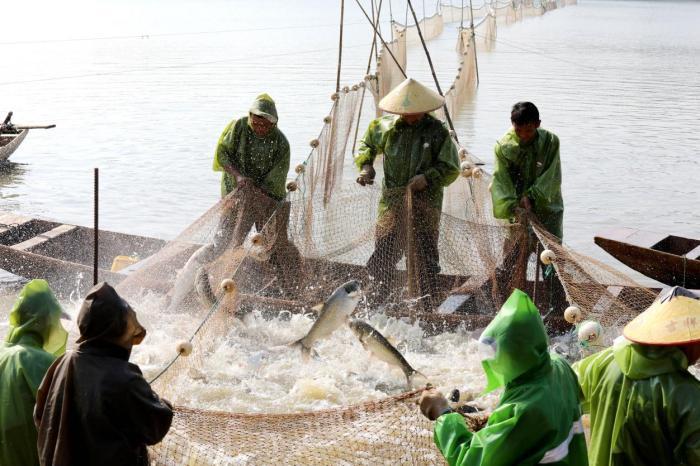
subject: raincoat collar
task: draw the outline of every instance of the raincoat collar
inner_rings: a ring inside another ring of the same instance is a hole
[[[502,307],[491,323],[486,327],[479,340],[480,351],[482,358],[482,366],[487,378],[487,386],[484,393],[505,386],[533,370],[547,370],[551,362],[548,350],[548,341],[543,322],[538,309],[526,293],[516,289]]]
[[[687,357],[678,347],[670,346],[645,345],[633,343],[623,337],[616,339],[613,351],[614,357],[619,366],[622,371],[628,378],[636,380],[643,379],[664,374],[687,370],[688,364]]]
[[[36,279],[29,282],[21,291],[9,317],[10,328],[6,340],[9,344],[16,344],[26,335],[32,335],[39,340],[39,345],[47,352],[56,356],[62,355],[65,351],[68,334],[62,326],[60,319],[62,311],[61,307],[45,280]]]
[[[127,361],[130,359],[131,350],[110,342],[97,340],[98,341],[88,341],[80,344],[77,349],[77,352],[81,354],[89,354],[104,357],[111,357]]]

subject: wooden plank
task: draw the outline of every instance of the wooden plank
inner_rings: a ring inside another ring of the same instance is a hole
[[[77,229],[77,226],[63,224],[48,231],[40,234],[34,237],[17,244],[10,246],[14,249],[26,251],[41,244]]]

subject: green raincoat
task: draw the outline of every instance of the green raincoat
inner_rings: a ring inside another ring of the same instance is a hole
[[[39,464],[37,449],[37,432],[33,419],[33,412],[38,388],[46,372],[57,356],[65,352],[67,333],[62,327],[60,322],[61,308],[45,280],[33,280],[23,288],[10,315],[10,330],[5,343],[0,349],[0,465],[15,465],[30,466]]]
[[[454,181],[459,174],[459,161],[456,148],[451,139],[448,131],[440,121],[427,113],[424,118],[414,125],[410,125],[397,115],[390,115],[378,118],[371,122],[361,142],[355,162],[359,168],[366,164],[373,164],[377,155],[384,154],[383,168],[384,174],[382,199],[380,200],[379,215],[383,215],[389,208],[403,201],[403,190],[411,178],[419,174],[424,174],[428,182],[427,195],[431,205],[438,210],[442,209],[443,189]]]
[[[564,209],[561,191],[561,168],[558,137],[549,131],[539,128],[535,140],[526,145],[521,145],[519,138],[512,129],[495,145],[495,165],[491,190],[494,216],[501,219],[512,219],[521,197],[526,196],[531,200],[534,213],[547,230],[559,238],[563,238],[563,215]]]
[[[213,165],[214,171],[223,171],[221,188],[223,197],[235,189],[236,181],[233,177],[224,171],[223,167],[229,165],[233,167],[246,177],[251,179],[256,185],[276,200],[282,200],[286,194],[286,179],[290,164],[290,147],[285,135],[275,126],[266,137],[258,137],[254,132],[249,122],[249,116],[232,121],[227,125],[219,139],[216,150]],[[256,98],[249,112],[266,117],[270,121],[277,122],[277,114],[275,104],[271,97],[266,94],[262,94]]]
[[[481,336],[479,342],[483,368],[487,377],[487,392],[505,386],[500,402],[483,429],[475,433],[468,431],[462,415],[455,413],[442,415],[437,420],[434,431],[435,442],[451,466],[507,466],[545,464],[558,465],[588,465],[579,403],[580,391],[575,374],[565,361],[548,353],[548,342],[544,326],[538,310],[528,296],[516,289]]]
[[[585,397],[583,409],[591,414],[591,464],[595,466],[650,465],[658,466],[700,465],[700,382],[687,371],[688,362],[684,353],[676,347],[655,346],[634,344],[622,338],[617,340],[614,346],[580,361],[574,365]]]

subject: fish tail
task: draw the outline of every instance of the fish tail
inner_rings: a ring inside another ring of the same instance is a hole
[[[311,348],[304,345],[303,340],[305,339],[301,339],[289,344],[289,346],[293,347],[297,347],[300,349],[303,361],[307,363],[312,355],[316,356],[315,351]]]
[[[420,371],[414,370],[406,374],[407,383],[408,389],[414,389],[421,388],[427,385],[428,380]]]

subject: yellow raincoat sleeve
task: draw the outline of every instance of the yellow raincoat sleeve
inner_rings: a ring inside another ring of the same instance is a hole
[[[355,157],[355,163],[357,167],[361,169],[364,164],[373,164],[375,159],[378,154],[382,153],[381,144],[383,133],[381,123],[381,119],[374,119],[369,125],[363,137],[360,142],[358,153]]]
[[[223,171],[223,167],[226,165],[231,165],[231,161],[230,157],[233,152],[234,144],[234,128],[237,121],[235,118],[226,126],[219,139],[215,150],[215,154],[213,162],[213,171]]]
[[[493,213],[496,218],[503,219],[508,219],[513,216],[515,207],[517,207],[519,200],[517,197],[516,188],[508,172],[509,163],[507,159],[503,154],[501,150],[501,145],[497,144],[495,150],[495,164],[491,190],[493,205]]]
[[[552,134],[551,141],[546,150],[544,169],[527,191],[526,194],[533,202],[535,206],[547,206],[542,210],[559,209],[561,201],[561,184],[562,180],[561,169],[559,145],[559,138]]]
[[[446,134],[437,157],[433,165],[424,172],[428,181],[431,186],[439,186],[446,187],[456,180],[459,174],[459,160],[456,147],[446,130]]]

